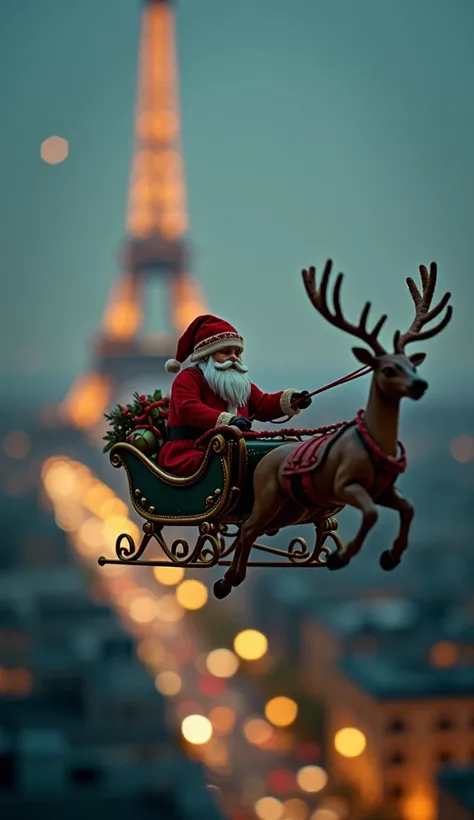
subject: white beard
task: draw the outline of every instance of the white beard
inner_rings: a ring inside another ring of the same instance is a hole
[[[242,368],[242,370],[227,366],[217,364],[211,356],[204,362],[199,362],[198,365],[202,371],[207,382],[213,392],[226,402],[227,406],[233,410],[237,410],[246,404],[250,396],[251,390],[251,382],[243,365],[237,363],[237,368]]]

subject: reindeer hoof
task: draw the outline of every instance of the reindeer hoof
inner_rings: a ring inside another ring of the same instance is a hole
[[[388,571],[392,570],[400,563],[401,559],[394,557],[390,550],[385,550],[380,557],[380,565],[383,570]]]
[[[350,560],[342,558],[339,552],[332,552],[328,557],[326,563],[327,568],[331,571],[339,570],[346,566]]]
[[[225,598],[229,595],[232,590],[232,585],[228,581],[224,579],[220,579],[214,583],[213,587],[213,591],[214,597],[220,600]]]

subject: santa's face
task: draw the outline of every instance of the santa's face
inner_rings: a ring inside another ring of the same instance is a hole
[[[241,361],[242,350],[237,347],[230,346],[213,354],[204,362],[199,364],[211,389],[226,402],[231,411],[235,411],[244,405],[248,400],[251,389],[251,383],[247,374],[248,369]]]

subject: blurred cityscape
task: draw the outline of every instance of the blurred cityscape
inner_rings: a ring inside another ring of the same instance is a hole
[[[394,573],[383,573],[378,558],[392,541],[396,525],[394,514],[385,510],[357,560],[340,572],[269,568],[251,570],[245,583],[223,602],[212,598],[212,585],[222,571],[97,565],[99,555],[114,557],[116,535],[127,531],[137,542],[141,523],[131,509],[126,479],[102,453],[103,413],[117,401],[149,387],[170,390],[162,362],[173,353],[177,334],[207,304],[190,272],[192,262],[184,237],[187,229],[173,43],[173,7],[169,0],[150,0],[144,5],[136,133],[123,264],[91,356],[90,369],[76,384],[50,384],[27,376],[0,405],[0,505],[0,817],[15,820],[43,815],[53,820],[82,818],[157,820],[463,820],[474,817],[474,405],[454,399],[442,406],[429,399],[403,408],[401,436],[407,448],[409,468],[400,485],[417,506],[410,548]],[[144,278],[164,276],[168,277],[168,325],[157,338],[139,339]],[[354,417],[365,387],[343,387],[317,398],[299,426],[310,427]],[[54,138],[42,147],[43,160],[54,163],[65,159],[64,141]],[[263,372],[251,375],[266,390],[276,389],[299,379],[294,372],[279,374],[279,385],[268,383]],[[340,515],[340,532],[346,539],[358,520],[353,510]],[[279,533],[272,541],[285,546],[296,535],[308,535],[304,527]]]

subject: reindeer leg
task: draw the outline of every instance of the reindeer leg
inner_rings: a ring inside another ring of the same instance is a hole
[[[358,509],[362,512],[362,521],[356,536],[347,544],[342,557],[337,553],[332,553],[327,560],[327,565],[330,570],[335,570],[347,565],[353,556],[359,552],[363,544],[368,533],[376,523],[378,518],[378,511],[371,497],[365,488],[359,484],[354,483],[341,486],[337,484],[337,475],[334,488],[338,499],[345,504]]]
[[[245,579],[248,560],[251,549],[255,541],[264,531],[266,526],[277,514],[287,499],[279,484],[277,470],[268,473],[271,462],[264,465],[262,461],[256,469],[254,476],[254,491],[255,499],[252,513],[242,525],[234,555],[231,565],[224,575],[223,579],[214,586],[214,594],[218,597],[224,597],[229,593],[232,586],[237,586]]]
[[[394,542],[391,550],[385,550],[380,557],[380,563],[382,568],[387,571],[394,569],[400,562],[402,555],[408,546],[408,541],[409,533],[414,514],[414,507],[399,491],[396,487],[392,486],[385,491],[377,500],[377,504],[383,507],[399,512],[400,522],[399,532]]]

